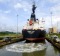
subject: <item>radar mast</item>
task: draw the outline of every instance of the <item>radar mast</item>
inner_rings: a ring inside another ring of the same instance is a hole
[[[36,21],[35,10],[36,10],[35,1],[33,1],[32,10],[31,16],[31,20]]]

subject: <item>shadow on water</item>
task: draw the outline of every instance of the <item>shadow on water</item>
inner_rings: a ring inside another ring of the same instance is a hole
[[[26,40],[25,43],[46,43],[44,39],[44,41],[37,41],[39,40],[35,41],[32,41]]]

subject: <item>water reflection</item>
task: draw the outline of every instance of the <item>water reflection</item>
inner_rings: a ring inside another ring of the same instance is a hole
[[[43,50],[30,53],[24,53],[21,55],[26,56],[45,56],[46,49]]]
[[[55,46],[54,48],[54,52],[56,55],[57,56],[57,55],[60,56],[60,50],[58,50]],[[59,53],[58,54],[58,52],[59,52]]]
[[[46,42],[47,46],[45,56],[59,56],[59,52],[57,48],[57,54],[56,52],[55,54],[56,48],[54,47],[53,46],[53,45],[47,41]]]

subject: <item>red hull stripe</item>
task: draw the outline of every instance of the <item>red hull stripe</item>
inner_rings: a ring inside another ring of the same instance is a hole
[[[26,38],[26,40],[44,40],[46,38]]]

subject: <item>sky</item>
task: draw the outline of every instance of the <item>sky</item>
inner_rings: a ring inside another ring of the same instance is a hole
[[[31,7],[32,9],[33,0],[0,0],[0,31],[11,31],[16,32],[17,30],[17,17],[18,19],[18,31],[21,32],[21,29],[22,31],[24,25],[26,24],[28,18],[29,20],[30,18],[30,16],[32,12]],[[36,12],[36,18],[41,19],[43,18],[45,21],[45,28],[47,29],[51,27],[51,19],[52,17],[52,25],[57,27],[58,24],[58,29],[60,29],[60,25],[59,27],[60,21],[60,0],[34,0],[36,4],[36,8],[37,6],[36,10],[35,14]],[[52,16],[51,17],[51,12],[52,12]],[[18,14],[18,18],[17,16]]]

